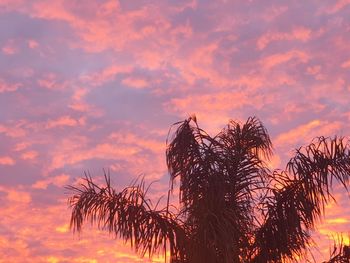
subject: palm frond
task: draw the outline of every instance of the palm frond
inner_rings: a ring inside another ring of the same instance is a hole
[[[91,177],[85,175],[84,182],[80,187],[68,186],[67,188],[75,194],[69,200],[72,210],[70,225],[74,231],[81,231],[84,222],[89,220],[92,224],[96,223],[99,228],[105,229],[126,241],[130,241],[132,247],[143,256],[147,253],[149,257],[161,251],[165,253],[169,249],[171,257],[171,262],[176,262],[179,260],[185,261],[184,246],[186,238],[183,228],[176,219],[174,215],[165,208],[157,211],[152,209],[150,201],[145,196],[145,184],[143,180],[138,184],[135,184],[122,190],[121,192],[116,192],[111,186],[109,176],[105,175],[106,186],[101,187],[94,183]]]
[[[346,189],[348,188],[350,172],[350,155],[349,148],[342,138],[331,138],[318,137],[309,146],[297,149],[295,155],[288,163],[285,171],[281,173],[275,172],[272,178],[279,183],[279,189],[272,187],[272,195],[266,198],[265,203],[267,211],[265,221],[259,230],[256,235],[256,245],[257,251],[256,262],[263,260],[274,262],[280,262],[284,259],[294,259],[303,255],[310,242],[310,232],[314,227],[317,220],[321,219],[324,209],[325,204],[332,198],[331,190],[334,180],[340,182],[342,186]]]

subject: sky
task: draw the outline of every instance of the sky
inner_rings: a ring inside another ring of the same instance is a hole
[[[294,149],[307,144],[316,136],[349,136],[350,118],[350,0],[301,1],[265,0],[200,1],[166,0],[159,1],[101,0],[78,1],[74,0],[0,0],[0,242],[0,262],[121,262],[125,263],[146,262],[133,253],[128,244],[87,224],[80,236],[69,231],[70,209],[67,204],[68,193],[64,186],[78,183],[86,170],[98,181],[105,169],[109,170],[115,187],[121,189],[142,173],[148,182],[154,181],[151,194],[155,200],[167,192],[168,178],[165,161],[166,138],[171,124],[196,114],[199,125],[213,135],[219,132],[231,119],[244,122],[249,116],[257,116],[265,125],[271,136],[275,153],[270,166],[284,168]],[[314,237],[320,248],[315,254],[318,259],[327,258],[332,241],[328,239],[338,233],[347,235],[350,230],[350,209],[348,196],[336,185],[333,191],[338,202],[327,205],[327,216],[317,227]],[[154,262],[162,262],[155,257]]]

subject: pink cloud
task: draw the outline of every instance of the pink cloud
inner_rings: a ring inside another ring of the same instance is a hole
[[[241,107],[247,103],[248,99],[246,95],[242,93],[224,93],[214,94],[200,95],[202,94],[188,96],[184,98],[178,98],[180,99],[175,98],[171,100],[171,108],[176,111],[187,112],[191,113],[190,109],[194,109],[191,111],[197,112],[200,108],[204,109],[217,110],[228,110],[232,108],[229,102],[233,100],[239,102],[233,106],[236,107]]]
[[[85,101],[85,97],[88,93],[89,95],[90,90],[86,88],[77,88],[73,94],[71,98],[71,103],[69,104],[69,108],[79,112],[85,113],[85,114],[90,116],[99,117],[103,116],[104,113],[102,109],[100,109],[95,106],[90,104]],[[81,118],[82,121],[81,124],[85,123],[85,119]],[[86,79],[83,81],[87,81]]]
[[[150,25],[146,26],[140,31],[134,30],[133,23],[135,21],[150,17],[157,17],[158,13],[152,12],[147,7],[127,12],[122,12],[118,2],[110,1],[101,4],[91,1],[85,6],[85,10],[90,10],[93,15],[93,21],[91,21],[91,17],[77,16],[74,11],[81,10],[80,6],[73,2],[67,3],[61,0],[49,4],[45,2],[36,2],[32,7],[32,16],[44,19],[65,21],[75,30],[77,35],[81,38],[82,42],[70,42],[71,47],[81,47],[90,52],[100,52],[108,48],[113,48],[119,50],[125,47],[131,41],[135,41],[140,40],[156,32],[164,26],[159,22],[155,28]]]
[[[213,86],[227,86],[232,84],[232,78],[228,77],[221,73],[221,71],[215,68],[213,64],[215,56],[215,52],[218,48],[218,42],[214,42],[207,45],[201,45],[191,52],[192,53],[180,55],[180,58],[175,59],[171,62],[179,69],[182,76],[188,83],[189,85],[193,85],[197,79],[208,79]]]
[[[337,0],[336,2],[327,12],[332,14],[338,12],[343,9],[350,4],[350,1],[348,0]]]
[[[32,144],[28,142],[19,142],[21,143],[17,143],[14,148],[14,151],[20,151],[24,150],[29,146]]]
[[[29,41],[28,39],[28,44],[29,48],[34,49],[38,47],[39,45],[40,44],[36,41],[32,39],[30,39]]]
[[[264,68],[266,69],[270,69],[279,65],[290,61],[295,60],[302,63],[306,63],[310,59],[310,55],[302,51],[298,50],[293,50],[283,53],[279,53],[271,55],[262,59],[261,63]]]
[[[133,68],[129,65],[112,65],[103,69],[102,71],[89,74],[81,76],[82,81],[89,84],[89,85],[98,86],[111,81],[115,79],[115,78],[118,74],[129,73],[131,72]]]
[[[1,12],[4,12],[9,11],[15,9],[19,7],[23,4],[24,0],[1,0],[0,2]]]
[[[86,118],[84,117],[78,118],[80,119],[75,119],[69,116],[62,116],[57,119],[53,120],[49,120],[46,124],[46,128],[48,129],[60,127],[69,126],[67,127],[81,126],[85,125]]]
[[[68,184],[68,183],[70,176],[66,174],[62,174],[54,177],[50,177],[46,179],[35,182],[32,186],[35,189],[45,189],[51,184],[60,187],[62,187]]]
[[[61,90],[66,89],[66,88],[68,84],[66,81],[62,82],[57,81],[57,76],[53,73],[49,73],[44,76],[44,78],[41,78],[37,80],[37,82],[41,87],[54,90]]]
[[[279,135],[275,141],[275,144],[281,146],[289,147],[293,146],[298,147],[310,143],[313,138],[320,136],[332,136],[336,134],[341,129],[342,125],[340,122],[334,121],[333,122],[323,121],[317,119],[309,122],[305,124],[300,125],[290,130]]]
[[[0,156],[0,165],[13,165],[15,164],[15,160],[12,158],[8,156]]]
[[[263,19],[264,19],[268,21],[272,21],[283,14],[287,12],[288,8],[288,6],[270,6],[262,15]]]
[[[38,152],[34,151],[27,151],[21,154],[21,158],[24,160],[35,160],[38,156]]]
[[[310,40],[312,31],[310,29],[303,27],[296,27],[298,28],[294,28],[291,32],[269,32],[263,35],[259,38],[257,42],[257,46],[259,50],[262,50],[267,47],[268,44],[274,41],[285,41],[296,40],[304,42]]]
[[[348,60],[344,62],[343,62],[341,66],[344,68],[350,68],[350,59]]]
[[[321,67],[320,65],[316,65],[314,66],[307,67],[307,73],[311,75],[318,75],[319,71],[320,73]]]
[[[235,109],[239,109],[247,105],[251,105],[258,109],[262,107],[266,102],[267,104],[269,100],[269,96],[264,96],[251,94],[249,90],[245,92],[242,91],[238,92],[221,92],[210,94],[195,94],[187,96],[183,98],[174,98],[166,105],[167,109],[173,112],[179,112],[183,114],[189,114],[192,112],[220,112],[227,111]]]
[[[13,92],[18,90],[22,85],[23,84],[17,83],[8,83],[4,80],[0,78],[0,93],[9,92]]]
[[[122,80],[122,83],[127,86],[138,89],[146,88],[149,84],[145,79],[139,78],[133,78],[129,77]]]
[[[128,159],[135,155],[135,154],[139,152],[138,148],[134,146],[125,146],[115,145],[107,143],[103,143],[99,144],[92,148],[87,148],[82,145],[72,144],[74,145],[68,145],[71,141],[66,139],[53,153],[51,163],[48,170],[58,169],[66,165],[73,165],[86,160],[95,159],[105,159],[109,160],[124,159]]]
[[[4,187],[0,185],[0,192],[2,192],[6,193],[7,200],[10,202],[22,203],[26,204],[30,203],[32,199],[30,193],[22,190],[15,189],[11,187],[10,188]]]
[[[168,103],[164,105],[165,109],[170,112],[180,114],[183,119],[189,117],[191,113],[195,113],[202,126],[212,134],[216,134],[223,126],[227,124],[230,119],[245,121],[244,110],[245,107],[253,107],[257,112],[265,106],[273,103],[274,95],[256,94],[253,89],[246,89],[245,91],[237,92],[231,92],[227,91],[210,94],[189,95],[182,98],[174,98]]]
[[[15,40],[12,39],[8,41],[7,42],[2,48],[2,52],[6,55],[14,55],[18,53],[19,51],[18,47],[15,41]]]
[[[120,133],[113,133],[108,137],[113,141],[117,141],[121,143],[126,144],[134,145],[153,151],[157,153],[160,153],[165,151],[165,146],[164,142],[162,142],[150,139],[146,139],[136,135],[137,134],[129,133],[122,133],[118,132]]]
[[[14,138],[23,137],[26,135],[26,131],[23,127],[24,122],[22,120],[14,125],[1,125],[0,123],[0,133],[4,133],[6,136]]]

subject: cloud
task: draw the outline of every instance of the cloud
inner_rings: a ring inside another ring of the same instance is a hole
[[[38,152],[34,151],[27,151],[21,154],[21,158],[24,160],[33,160],[37,158],[38,156]]]
[[[310,29],[302,27],[297,27],[299,28],[295,28],[290,32],[282,33],[284,32],[269,32],[263,35],[258,39],[257,44],[258,49],[261,50],[265,49],[271,42],[276,41],[287,41],[296,40],[304,42],[308,41],[311,37],[311,35],[312,31]]]
[[[81,126],[85,125],[85,120],[87,120],[83,117],[79,118],[80,119],[75,119],[69,116],[62,116],[57,119],[53,120],[49,120],[46,124],[46,128],[49,129],[68,126],[68,127]]]
[[[346,60],[348,61],[343,62],[341,66],[344,68],[349,68],[350,66],[350,60]]]
[[[12,158],[8,156],[0,156],[0,165],[10,165],[10,166],[15,164],[15,160]]]
[[[6,194],[6,197],[9,202],[21,203],[26,204],[30,203],[32,199],[30,193],[22,190],[18,190],[13,188],[8,188],[2,187],[0,184],[0,192],[2,192]]]
[[[4,133],[6,136],[14,138],[20,137],[24,137],[26,134],[26,132],[24,128],[22,127],[23,123],[24,122],[20,122],[14,125],[15,126],[9,125],[8,126],[2,125],[0,123],[0,133]]]
[[[57,176],[48,178],[43,180],[40,180],[34,183],[32,186],[35,189],[47,189],[48,185],[52,184],[58,187],[62,187],[68,184],[68,183],[70,176],[66,174],[62,174]]]
[[[333,6],[328,10],[328,13],[332,14],[340,11],[349,5],[350,5],[350,1],[348,0],[337,0]]]
[[[155,140],[143,138],[142,137],[132,133],[122,133],[118,132],[120,133],[113,133],[108,136],[110,140],[119,142],[123,144],[135,145],[148,150],[158,153],[164,152],[165,148],[165,144],[162,142]]]
[[[81,78],[84,82],[94,86],[100,86],[104,84],[114,80],[116,76],[120,74],[129,73],[132,71],[133,67],[128,65],[111,65],[98,72],[95,72],[81,76]]]
[[[29,48],[34,49],[39,47],[39,43],[36,41],[32,39],[30,39],[29,41],[28,39],[28,44]]]
[[[1,51],[2,49],[2,51],[5,55],[9,55],[9,56],[17,54],[19,51],[16,41],[13,39],[9,39],[11,40],[8,40],[6,44],[2,46]]]
[[[274,54],[266,57],[261,60],[261,65],[266,69],[270,69],[284,63],[286,63],[293,60],[303,63],[305,63],[309,61],[310,57],[308,54],[302,51],[298,50],[293,50],[284,53]]]
[[[20,142],[16,144],[14,148],[14,151],[20,151],[24,150],[32,144],[29,142]]]
[[[45,76],[44,77],[37,80],[37,82],[39,85],[39,86],[47,89],[58,90],[62,90],[66,88],[68,84],[67,82],[59,83],[61,82],[57,81],[57,76],[53,73],[48,73],[50,74],[45,74]]]
[[[11,92],[17,91],[22,85],[21,83],[8,83],[4,80],[0,78],[0,93]]]
[[[149,84],[145,79],[139,78],[131,78],[129,77],[122,80],[122,84],[123,84],[130,87],[138,89],[146,88]]]
[[[309,143],[314,138],[320,136],[332,136],[337,133],[338,130],[342,127],[341,123],[336,121],[332,122],[322,121],[317,119],[308,122],[304,124],[298,126],[290,130],[279,135],[275,140],[275,144],[288,146]]]

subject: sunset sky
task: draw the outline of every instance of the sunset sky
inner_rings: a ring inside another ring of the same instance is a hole
[[[165,160],[165,142],[170,125],[195,113],[200,126],[214,135],[232,119],[244,122],[249,116],[257,116],[269,131],[276,152],[270,166],[283,168],[295,148],[307,144],[316,136],[342,135],[349,136],[350,118],[350,0],[297,1],[265,0],[200,1],[166,0],[161,1],[103,0],[78,1],[74,0],[0,0],[0,262],[121,262],[130,263],[147,261],[138,258],[127,245],[106,233],[87,226],[79,236],[69,230],[70,209],[67,205],[68,195],[64,185],[76,183],[86,170],[99,180],[103,169],[109,169],[114,186],[119,190],[140,174],[144,174],[148,182],[158,180],[151,193],[154,199],[167,193],[168,181]],[[314,238],[321,249],[315,255],[319,258],[327,258],[330,244],[329,237],[341,232],[346,236],[350,230],[350,208],[348,195],[335,186],[334,192],[339,204],[329,204],[326,218],[319,226]]]

